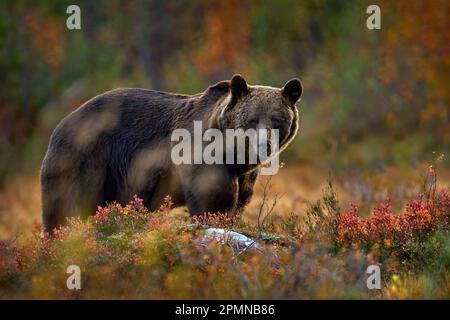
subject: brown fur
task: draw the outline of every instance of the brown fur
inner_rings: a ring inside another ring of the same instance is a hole
[[[178,128],[193,129],[193,120],[202,121],[204,131],[208,128],[276,128],[280,130],[281,150],[285,148],[296,134],[298,126],[298,112],[295,104],[302,94],[301,82],[295,79],[288,82],[282,89],[259,86],[249,86],[241,76],[237,75],[230,81],[222,81],[195,95],[181,95],[142,89],[116,89],[95,97],[84,104],[61,121],[52,134],[47,152],[42,165],[41,176],[43,219],[46,230],[51,231],[71,216],[93,214],[97,205],[116,200],[122,203],[127,202],[133,194],[137,194],[150,209],[155,209],[167,194],[171,195],[175,205],[186,205],[192,214],[207,212],[226,212],[233,214],[241,211],[251,198],[253,187],[258,175],[254,167],[247,165],[174,165],[170,158],[171,143],[170,138],[172,131]]]

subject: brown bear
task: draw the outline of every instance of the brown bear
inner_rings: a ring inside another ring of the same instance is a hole
[[[51,135],[48,149],[41,168],[41,184],[44,228],[50,233],[68,217],[77,215],[86,216],[95,213],[96,206],[115,201],[126,203],[134,193],[143,199],[145,205],[151,209],[157,208],[166,195],[170,195],[175,205],[185,205],[191,214],[200,214],[204,212],[226,212],[231,215],[240,212],[250,200],[258,173],[252,164],[189,164],[175,165],[171,160],[171,133],[178,128],[193,130],[193,121],[201,121],[203,129],[214,128],[221,130],[229,129],[266,128],[279,130],[279,150],[283,150],[295,136],[298,126],[298,111],[296,105],[302,94],[302,85],[298,79],[289,80],[282,89],[264,86],[249,86],[240,75],[236,75],[229,81],[223,81],[209,87],[203,92],[192,95],[176,94],[136,88],[117,89],[98,95],[85,103],[62,120]]]

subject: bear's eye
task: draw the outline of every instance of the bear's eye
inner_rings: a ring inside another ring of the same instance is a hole
[[[272,123],[272,128],[279,128],[281,124],[281,120],[277,118],[273,118],[271,119]]]
[[[248,123],[249,126],[253,128],[253,127],[257,127],[258,123],[258,120],[256,119],[250,119]]]

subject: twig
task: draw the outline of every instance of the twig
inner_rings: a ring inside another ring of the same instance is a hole
[[[267,178],[263,186],[263,193],[257,217],[257,222],[259,233],[259,238],[261,238],[262,234],[262,228],[264,225],[268,217],[272,214],[274,209],[278,202],[285,194],[284,192],[280,197],[277,193],[275,196],[271,206],[267,204],[269,192],[272,186],[271,184],[271,180],[273,176],[269,176],[271,177]],[[264,212],[264,207],[266,207],[266,211],[264,215]]]

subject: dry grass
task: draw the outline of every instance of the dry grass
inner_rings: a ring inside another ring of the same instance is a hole
[[[30,176],[19,175],[13,178],[7,179],[5,185],[8,187],[0,191],[0,240],[9,239],[23,233],[27,233],[33,229],[35,222],[41,222],[41,205],[39,179],[39,174],[36,173]]]
[[[7,180],[5,184],[8,187],[0,191],[0,240],[9,239],[20,233],[26,233],[33,229],[35,222],[41,222],[41,205],[39,181],[39,172],[32,175],[19,175]],[[283,195],[277,203],[273,211],[272,217],[286,217],[292,213],[301,214],[305,212],[309,203],[314,201],[321,197],[323,188],[327,185],[327,175],[319,170],[314,168],[309,167],[293,166],[294,167],[281,169],[277,175],[273,176],[270,183],[270,188],[267,201],[270,202],[275,194]],[[268,177],[263,177],[258,180],[253,199],[246,209],[244,215],[244,219],[251,223],[256,223],[256,217],[261,200],[263,185]],[[337,189],[341,198],[345,202],[348,197],[347,193],[337,185]]]
[[[271,180],[266,201],[272,206],[275,195],[282,196],[278,199],[271,215],[271,219],[279,219],[293,214],[303,216],[307,210],[309,205],[320,198],[329,178],[329,173],[320,168],[309,165],[291,165],[281,169]],[[6,180],[6,188],[0,191],[0,240],[10,239],[22,233],[26,233],[33,229],[35,222],[41,222],[41,205],[39,181],[39,172],[29,175],[18,175]],[[383,186],[385,191],[378,191],[383,195],[392,197],[392,185],[407,184],[410,180],[420,186],[421,175],[416,173],[424,170],[413,170],[407,171],[396,168],[390,168],[384,172],[367,177],[364,185],[356,183],[349,184],[350,179],[338,179],[334,184],[343,209],[348,210],[352,202],[361,202],[365,201],[361,195],[361,190],[369,188],[369,191],[373,192],[368,185]],[[267,182],[268,176],[264,176],[259,178],[255,188],[254,196],[244,212],[244,220],[251,224],[256,224],[264,188],[264,184]],[[446,189],[450,187],[450,170],[439,172],[438,187]],[[373,199],[374,203],[383,202],[385,198],[378,197]],[[408,199],[400,199],[402,202],[408,200]],[[416,176],[411,176],[412,171]]]
[[[37,229],[13,241],[0,241],[0,298],[55,298],[59,299],[138,298],[209,298],[282,299],[391,298],[449,298],[448,267],[450,263],[450,200],[448,191],[437,191],[435,199],[420,195],[408,204],[405,212],[394,212],[387,203],[381,203],[367,219],[357,215],[356,207],[347,212],[341,210],[335,191],[329,184],[318,201],[309,207],[306,220],[302,222],[288,217],[275,222],[250,225],[224,214],[199,216],[191,219],[180,209],[173,210],[170,197],[166,197],[159,210],[151,212],[143,206],[143,201],[136,196],[126,207],[115,203],[98,209],[95,216],[85,220],[71,219],[66,227],[57,229],[53,238]],[[212,240],[206,236],[207,226],[244,233],[258,243],[257,247],[235,248],[226,236]],[[83,290],[76,292],[67,290],[65,269],[72,264],[79,266],[83,275]],[[382,289],[377,291],[368,290],[365,281],[367,265],[379,264],[382,269]],[[271,210],[272,204],[266,200],[262,207]],[[265,184],[266,197],[269,184]]]

